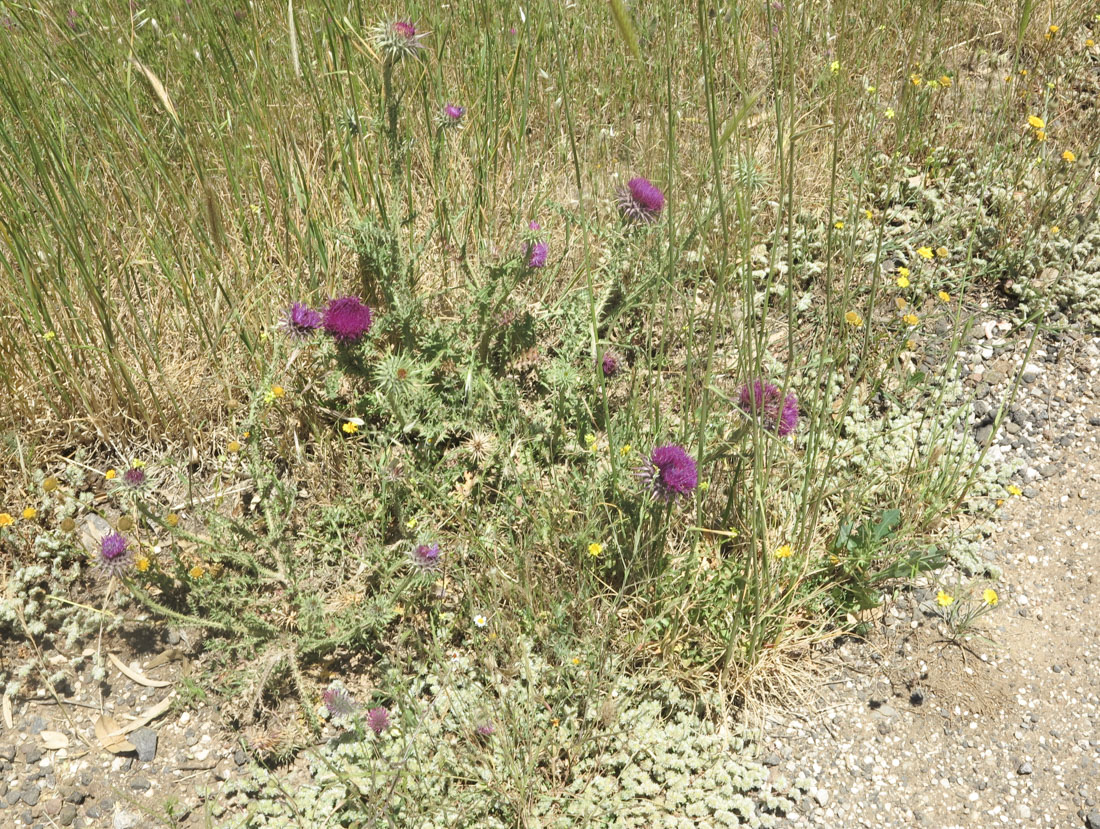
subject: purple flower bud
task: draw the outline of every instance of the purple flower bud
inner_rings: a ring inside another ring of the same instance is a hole
[[[368,711],[367,718],[367,725],[376,735],[380,735],[391,726],[390,712],[384,707],[376,707]]]
[[[429,571],[435,570],[438,566],[440,558],[440,552],[438,542],[430,545],[425,544],[421,544],[415,547],[409,554],[410,558],[414,565],[422,570]]]
[[[696,463],[681,446],[670,444],[655,448],[647,462],[638,471],[639,478],[650,486],[655,497],[668,502],[678,496],[687,496],[698,486],[698,475]]]
[[[332,717],[350,717],[357,709],[357,707],[346,690],[342,689],[328,689],[322,693],[322,699],[325,706],[330,713]]]
[[[620,190],[618,196],[618,206],[625,219],[629,221],[644,223],[654,222],[659,216],[666,200],[661,190],[646,179],[641,177],[637,177],[630,180],[625,188]]]
[[[132,557],[129,547],[129,541],[119,533],[110,533],[102,539],[100,547],[99,564],[107,574],[114,576],[122,573],[130,565]]]
[[[785,437],[794,431],[799,417],[797,399],[794,394],[788,394],[784,399],[779,388],[773,384],[757,379],[754,383],[743,385],[740,394],[740,407],[748,416],[756,418],[765,431],[777,433],[781,437]]]
[[[323,316],[323,325],[327,333],[339,342],[354,343],[362,339],[369,331],[372,325],[371,309],[356,296],[347,296],[331,300],[326,307]]]
[[[279,326],[287,335],[297,339],[305,339],[315,334],[322,325],[322,317],[320,313],[299,302],[295,302],[287,311],[280,322]]]

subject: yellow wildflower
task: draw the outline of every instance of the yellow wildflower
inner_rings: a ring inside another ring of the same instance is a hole
[[[790,545],[783,545],[776,551],[775,556],[780,559],[790,558],[793,554]]]
[[[898,287],[903,289],[909,287],[910,282],[906,275],[903,274],[897,277],[896,283]]]
[[[907,350],[912,351],[915,349],[915,342],[911,339],[907,339],[906,346]]]
[[[56,333],[53,331],[49,331],[43,334],[43,338],[48,341],[53,341],[56,337]]]
[[[943,75],[938,79],[941,86],[946,87],[950,87],[953,82],[949,76]]]
[[[908,325],[912,326],[916,326],[919,322],[919,318],[914,314],[910,313],[903,316],[903,321]]]
[[[573,665],[580,665],[581,661],[579,657],[574,656],[571,661]]]
[[[945,246],[940,246],[935,251],[936,255],[941,258],[945,258],[949,256],[949,251]]]
[[[986,604],[990,606],[994,606],[998,603],[999,599],[998,595],[995,590],[988,588],[983,591],[983,599]]]
[[[631,445],[628,443],[623,445],[620,449],[620,456],[624,457],[628,455],[632,449]]]
[[[1040,129],[1035,132],[1035,139],[1040,142],[1046,141],[1047,135],[1045,131]]]
[[[9,513],[3,512],[5,513],[0,513],[0,527],[5,527],[10,526],[14,523],[15,519]]]
[[[116,470],[112,468],[107,470],[104,474],[105,479],[110,480],[114,480],[117,476]]]
[[[926,246],[924,246],[917,249],[917,254],[923,258],[927,260],[931,260],[934,255],[932,249]]]
[[[1060,27],[1052,24],[1049,27],[1045,37],[1049,40],[1059,32]]]
[[[893,108],[887,107],[884,114],[887,119],[893,119],[895,116],[895,112]]]
[[[350,435],[356,434],[359,428],[357,424],[353,422],[349,421],[342,424],[341,429],[346,433]]]
[[[1060,227],[1057,225],[1053,225],[1050,229],[1050,233],[1053,235],[1058,235],[1060,232]]]
[[[1031,114],[1028,118],[1028,124],[1033,128],[1037,130],[1041,130],[1045,128],[1045,121],[1041,118]]]
[[[856,311],[848,311],[845,315],[845,320],[850,324],[854,326],[858,326],[862,325],[863,321],[862,317]]]
[[[840,69],[840,62],[837,60],[833,60],[830,65],[830,69],[833,74],[837,74]]]
[[[942,290],[940,290],[937,295],[939,299],[943,302],[950,302],[951,298],[950,294]]]
[[[135,560],[135,567],[140,572],[145,572],[149,569],[150,563],[150,559],[144,555],[140,555]]]
[[[1010,484],[1006,489],[1009,494],[1014,496],[1018,496],[1022,495],[1022,490],[1018,486],[1014,484]]]
[[[591,433],[586,433],[584,437],[585,444],[588,449],[592,449],[596,443],[597,439],[595,435]]]
[[[275,385],[271,387],[271,393],[274,398],[277,399],[284,397],[285,393],[285,389],[279,385]]]
[[[839,220],[834,223],[834,228],[838,230],[842,230],[844,227],[844,222]]]
[[[597,557],[601,555],[603,551],[603,545],[597,542],[593,542],[588,545],[588,551],[589,555],[593,557]]]
[[[414,516],[406,521],[406,527],[410,529],[414,529],[417,525],[417,520]]]
[[[205,573],[205,569],[200,565],[197,564],[190,569],[189,574],[192,578],[197,580],[202,578]]]
[[[178,515],[174,513],[168,513],[164,519],[165,524],[170,527],[176,527],[180,520]]]
[[[1093,39],[1089,38],[1090,39],[1086,39],[1085,44],[1087,48],[1092,48],[1096,45]]]
[[[1065,150],[1061,156],[1064,161],[1068,163],[1072,163],[1076,161],[1076,156],[1073,152],[1069,150]]]
[[[873,219],[873,214],[871,210],[869,209],[865,209],[864,212],[865,217],[868,221]]]
[[[936,598],[937,604],[942,607],[948,607],[954,602],[954,598],[941,589],[938,592]]]
[[[37,510],[32,507],[27,507],[22,510],[22,518],[25,520],[33,520],[37,515]]]
[[[241,448],[241,443],[236,440],[231,440],[227,445],[227,450],[231,453],[238,453]]]
[[[923,82],[923,80],[919,74],[914,73],[910,77],[910,82],[915,86],[920,86]]]

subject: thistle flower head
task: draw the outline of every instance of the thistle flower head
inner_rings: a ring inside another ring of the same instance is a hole
[[[528,262],[528,267],[533,268],[541,268],[545,266],[548,253],[548,244],[544,241],[538,241],[530,247]]]
[[[323,318],[323,325],[327,333],[339,342],[346,343],[355,343],[362,339],[370,330],[372,323],[371,309],[363,303],[359,297],[347,296],[330,300],[324,311]]]
[[[757,419],[765,431],[777,433],[781,438],[793,432],[797,424],[799,414],[797,399],[793,393],[783,397],[779,388],[773,384],[758,379],[754,382],[743,386],[740,393],[740,407],[749,416]]]
[[[668,502],[678,496],[686,496],[696,489],[698,482],[698,475],[696,463],[681,446],[669,444],[655,448],[646,462],[638,472],[639,478],[651,488],[655,497]]]
[[[338,688],[330,688],[323,692],[322,697],[322,701],[332,717],[348,717],[355,713],[357,707],[346,690]]]
[[[285,313],[279,324],[279,328],[289,336],[298,339],[305,339],[312,336],[322,325],[322,317],[320,313],[299,302],[295,302]]]
[[[400,19],[380,23],[373,29],[373,41],[387,62],[393,64],[407,57],[416,57],[423,47],[421,40],[426,33],[418,32],[415,24],[410,21]]]
[[[475,730],[476,734],[481,737],[487,737],[492,736],[495,732],[495,727],[490,723],[484,723],[477,726]]]
[[[628,182],[626,186],[619,191],[617,200],[620,211],[625,219],[632,222],[647,223],[655,221],[659,216],[664,206],[665,198],[660,189],[643,177],[635,177]]]
[[[606,378],[614,377],[620,371],[621,365],[621,359],[618,354],[610,350],[604,352],[600,365],[603,373]]]
[[[138,466],[132,466],[125,471],[122,476],[122,480],[125,485],[130,488],[135,489],[141,488],[146,482],[147,478],[144,469]]]
[[[114,576],[123,572],[130,564],[132,556],[129,546],[129,541],[122,535],[118,533],[110,533],[102,539],[100,547],[99,564],[107,574]]]
[[[466,112],[466,108],[448,102],[443,108],[440,118],[440,123],[446,127],[452,127],[459,126]]]
[[[438,567],[440,556],[440,552],[438,543],[431,544],[421,544],[412,549],[409,554],[411,562],[420,569],[426,571],[430,571],[434,570]]]
[[[388,709],[384,707],[376,707],[368,711],[367,716],[367,726],[378,736],[391,726],[391,718]]]

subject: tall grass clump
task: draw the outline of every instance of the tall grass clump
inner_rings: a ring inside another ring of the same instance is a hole
[[[607,771],[618,713],[601,695],[616,687],[741,703],[767,690],[812,643],[856,625],[898,583],[951,561],[957,515],[984,511],[1003,490],[970,431],[972,394],[954,365],[978,313],[996,306],[1035,336],[1068,303],[1050,283],[1094,278],[1096,111],[1074,104],[1097,50],[1083,41],[1089,22],[1067,2],[1043,8],[939,2],[865,3],[855,12],[826,4],[559,4],[345,5],[309,0],[276,10],[166,1],[34,10],[7,4],[0,59],[0,305],[5,481],[0,504],[37,498],[36,517],[0,526],[12,558],[34,559],[38,533],[77,550],[57,520],[87,516],[99,494],[114,531],[91,552],[89,589],[207,632],[205,650],[248,748],[270,766],[311,742],[328,716],[347,717],[350,760],[316,759],[361,813],[502,822],[569,811],[547,792],[570,790],[585,768]],[[447,772],[457,790],[510,792],[482,813],[473,796],[457,813],[410,770],[429,766],[423,734],[507,744],[510,761],[479,778],[458,767],[478,760],[456,749]],[[350,663],[362,664],[357,708],[343,684],[319,689]]]

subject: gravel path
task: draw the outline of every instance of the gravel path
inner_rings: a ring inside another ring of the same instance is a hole
[[[834,672],[817,696],[816,714],[805,720],[773,715],[765,747],[777,773],[813,779],[817,785],[788,819],[791,824],[836,827],[1086,826],[1100,829],[1100,603],[1100,348],[1087,338],[1048,345],[1035,356],[1012,419],[1018,428],[1002,431],[997,443],[1007,458],[1021,457],[1026,464],[1019,477],[1024,496],[1006,501],[986,542],[986,556],[1003,570],[998,605],[977,623],[989,638],[974,637],[962,647],[947,640],[932,586],[906,595],[886,611],[868,642],[844,642],[829,656]],[[1011,371],[988,369],[972,373],[970,383],[978,389],[992,371],[1010,378]],[[988,387],[983,392],[995,399],[1006,388]],[[975,367],[989,362],[975,347]]]

